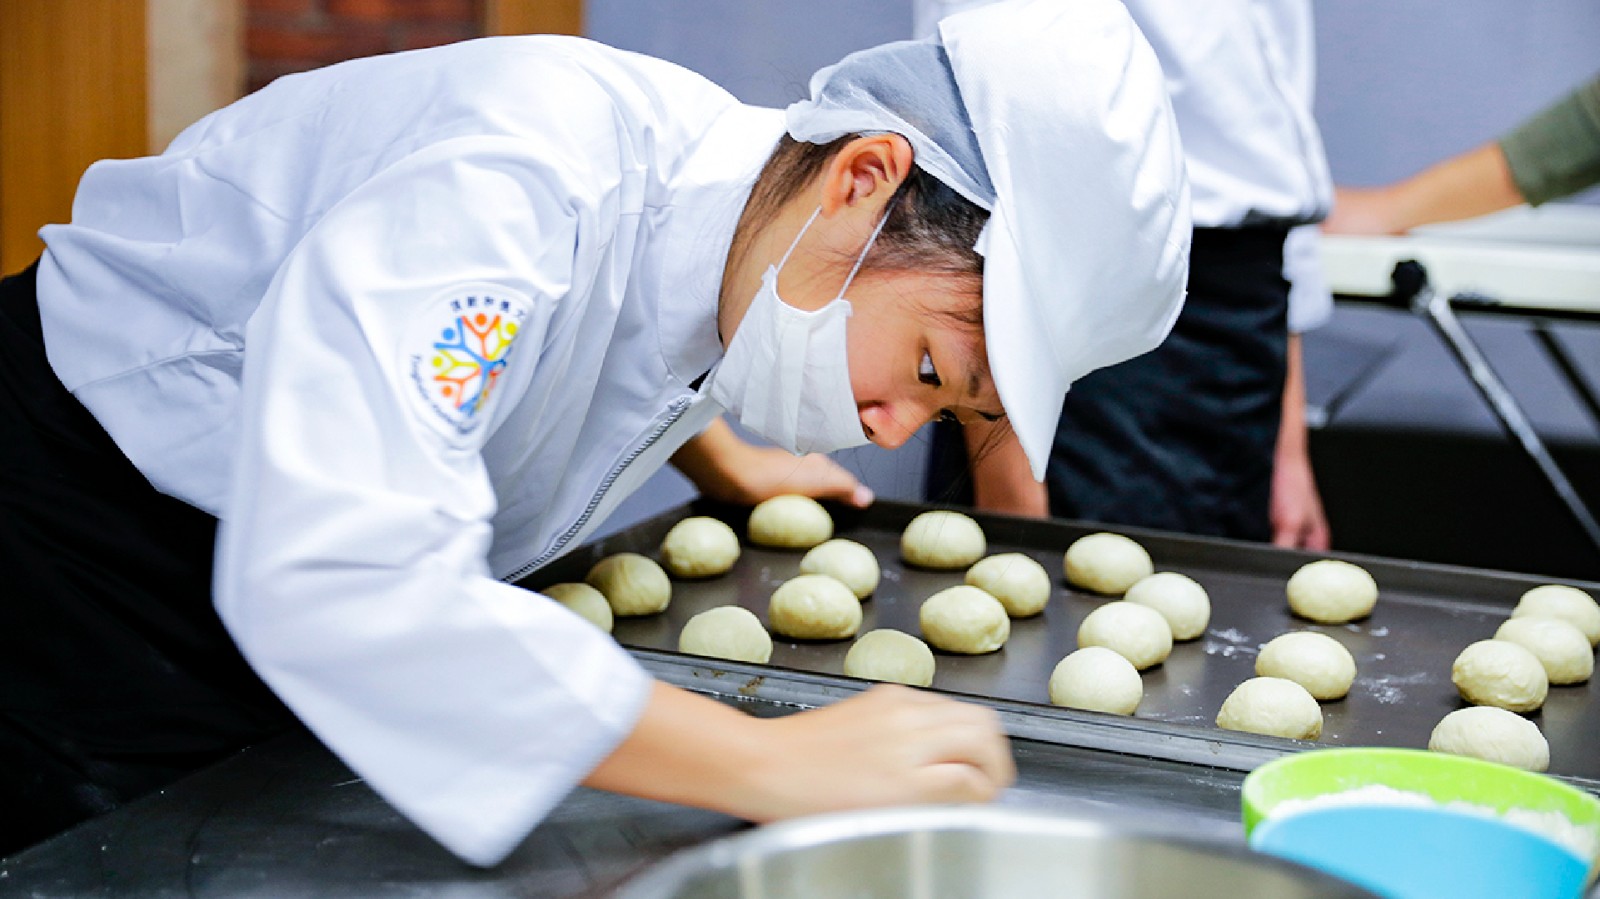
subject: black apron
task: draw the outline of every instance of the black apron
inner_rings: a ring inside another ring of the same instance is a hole
[[[35,288],[35,267],[0,282],[0,631],[0,857],[91,816],[104,812],[290,725],[292,717],[243,660],[212,607],[210,586],[216,521],[209,515],[153,489],[84,407],[62,386],[45,358]]]
[[[1157,350],[1078,380],[1066,398],[1046,476],[1052,516],[1105,523],[1262,541],[1271,539],[1270,494],[1286,367],[1288,282],[1282,276],[1284,227],[1195,229],[1186,304],[1170,336]],[[964,444],[957,425],[940,425],[935,432],[926,491],[930,501],[970,504],[972,495]]]

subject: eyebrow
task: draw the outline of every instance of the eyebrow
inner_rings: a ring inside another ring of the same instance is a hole
[[[981,385],[981,381],[978,371],[976,356],[972,351],[970,345],[966,345],[961,351],[968,373],[965,398],[970,399],[976,399]],[[1005,417],[1004,411],[997,413],[988,412],[974,408],[973,412],[988,422],[996,422]]]

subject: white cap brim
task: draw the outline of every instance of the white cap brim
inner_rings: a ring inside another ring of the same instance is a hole
[[[1166,337],[1182,308],[1192,230],[1184,159],[1159,62],[1121,3],[1110,0],[1015,0],[957,14],[942,21],[938,28],[997,199],[976,248],[984,255],[984,327],[992,378],[1036,480],[1044,477],[1065,395],[1072,384],[1088,372],[1147,353]]]

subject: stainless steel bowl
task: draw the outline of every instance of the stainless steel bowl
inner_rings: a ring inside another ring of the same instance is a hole
[[[633,879],[615,894],[626,899],[693,897],[697,899],[836,899],[969,899],[1033,897],[1243,899],[1255,896],[1293,899],[1375,899],[1371,893],[1314,870],[1230,845],[1137,834],[1090,820],[983,806],[894,809],[822,816],[759,828],[679,853]]]

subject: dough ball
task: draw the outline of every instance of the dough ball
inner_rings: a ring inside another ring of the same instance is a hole
[[[1126,591],[1125,600],[1155,609],[1167,620],[1175,641],[1193,640],[1203,634],[1209,622],[1211,609],[1208,595],[1202,586],[1187,576],[1174,572],[1160,572],[1141,579]]]
[[[1273,677],[1256,677],[1247,680],[1234,689],[1223,703],[1216,720],[1217,726],[1230,730],[1302,740],[1314,740],[1320,737],[1323,724],[1321,710],[1315,698],[1303,687],[1294,681]]]
[[[585,579],[586,583],[600,591],[605,597],[615,615],[621,617],[639,616],[659,613],[667,608],[671,597],[671,584],[665,571],[653,560],[637,553],[620,553],[603,559],[591,568]]]
[[[1153,564],[1149,555],[1143,547],[1131,539],[1115,533],[1101,532],[1087,535],[1075,541],[1067,550],[1064,559],[1064,573],[1069,584],[1101,594],[1120,596],[1136,583],[1153,573]]]
[[[1291,680],[1301,685],[1317,700],[1338,700],[1348,693],[1356,674],[1356,665],[1352,655],[1339,641],[1321,633],[1303,631],[1279,635],[1261,648],[1255,667],[1256,675]]]
[[[821,544],[833,535],[833,523],[830,515],[818,502],[808,497],[797,495],[781,495],[765,500],[753,508],[748,523],[748,537],[754,544],[768,547],[798,549],[807,549]]]
[[[678,646],[680,652],[707,657],[764,664],[770,660],[773,648],[771,639],[756,615],[739,606],[722,606],[697,613],[684,626],[680,634]]]
[[[919,616],[921,631],[933,646],[949,652],[969,654],[978,654],[996,651],[1004,645],[1010,634],[1009,618],[1003,605],[995,597],[976,587],[961,585],[948,588],[932,595],[921,606]]]
[[[1540,616],[1511,617],[1497,629],[1493,639],[1516,643],[1531,651],[1544,667],[1550,685],[1578,684],[1588,680],[1593,673],[1594,663],[1593,649],[1582,632],[1566,619]]]
[[[544,589],[543,594],[555,600],[609,634],[613,629],[613,612],[605,597],[599,590],[585,583],[559,583]]]
[[[860,600],[870,596],[877,588],[880,578],[880,569],[872,550],[858,542],[842,538],[834,538],[812,548],[802,559],[799,566],[800,573],[827,575],[845,584]]]
[[[863,617],[860,602],[851,590],[841,582],[829,576],[802,574],[779,586],[770,599],[768,615],[773,630],[782,635],[797,639],[843,639],[855,636]]]
[[[982,559],[968,570],[965,579],[966,584],[983,590],[998,599],[1012,618],[1023,618],[1038,614],[1045,608],[1052,589],[1051,579],[1044,567],[1031,557],[1020,553],[1002,553]]]
[[[1172,649],[1172,634],[1169,626],[1160,613],[1146,606],[1125,601],[1106,603],[1088,614],[1080,626],[1077,636],[1079,647],[1098,646],[1108,648],[1123,656],[1139,671],[1159,664],[1167,659]]]
[[[1462,697],[1472,704],[1495,706],[1517,712],[1534,711],[1542,705],[1548,692],[1548,678],[1542,665],[1533,653],[1521,645],[1503,640],[1492,639],[1472,643],[1459,654],[1452,667],[1452,679]]]
[[[1435,726],[1427,747],[1433,751],[1472,757],[1538,772],[1547,770],[1549,762],[1549,747],[1545,737],[1534,723],[1514,713],[1493,706],[1475,706],[1451,712]]]
[[[740,545],[737,535],[731,527],[718,519],[702,516],[686,518],[674,525],[664,537],[660,550],[664,565],[671,574],[684,578],[702,578],[724,574],[730,570],[740,555]]]
[[[901,537],[901,552],[905,561],[913,565],[934,569],[956,569],[965,568],[982,558],[986,550],[985,537],[979,524],[967,515],[950,511],[930,511],[918,515],[908,525]]]
[[[844,673],[849,676],[870,680],[924,687],[931,685],[935,671],[935,658],[928,645],[916,637],[893,629],[877,629],[862,635],[848,651],[843,664]]]
[[[1287,582],[1287,597],[1290,608],[1297,615],[1322,624],[1341,624],[1367,616],[1374,608],[1378,595],[1378,588],[1374,579],[1364,568],[1341,560],[1326,559],[1309,563],[1298,570]]]
[[[1546,585],[1531,589],[1524,594],[1513,612],[1512,617],[1539,615],[1563,618],[1571,623],[1584,633],[1592,647],[1600,644],[1600,605],[1585,591],[1563,585]]]
[[[1132,715],[1142,699],[1142,681],[1138,672],[1130,662],[1118,653],[1100,646],[1091,646],[1076,650],[1057,664],[1049,680],[1049,694],[1051,703],[1058,706],[1124,715]]]

